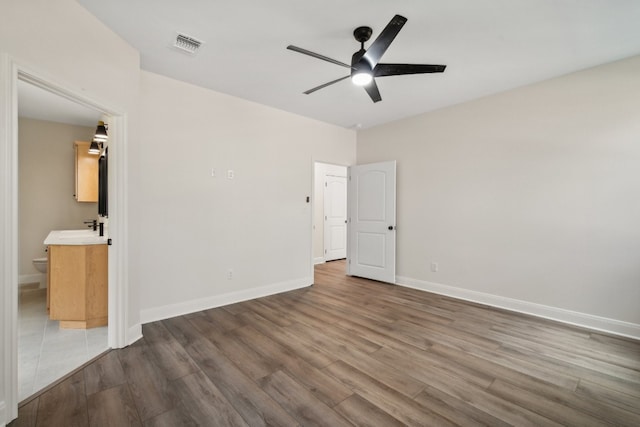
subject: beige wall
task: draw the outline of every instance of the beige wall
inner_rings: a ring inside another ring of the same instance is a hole
[[[75,189],[74,164],[74,140],[90,141],[94,129],[86,127],[29,119],[19,119],[19,216],[20,276],[38,274],[32,264],[32,259],[46,256],[43,242],[50,230],[63,229],[77,229],[85,227],[84,220],[97,218],[97,203],[78,203],[73,196]]]
[[[139,53],[74,0],[29,0],[15,1],[3,0],[0,16],[0,52],[8,53],[25,67],[45,76],[54,83],[60,84],[83,93],[88,97],[115,107],[129,114],[134,113],[134,108],[137,97],[137,90],[139,63]]]
[[[142,321],[221,302],[225,295],[253,297],[256,289],[270,286],[280,289],[312,283],[311,265],[312,205],[305,200],[312,195],[313,159],[320,159],[339,164],[352,164],[355,159],[355,132],[143,71],[141,75],[140,103],[143,133],[139,142],[142,155],[139,162],[140,188],[132,207],[144,220],[137,224],[144,247],[137,260],[140,271]],[[234,179],[227,179],[227,170],[234,170]],[[229,269],[233,270],[233,279],[227,279]],[[211,169],[216,169],[216,177],[211,176]]]
[[[463,295],[491,295],[586,314],[628,323],[640,334],[640,226],[640,60],[639,56],[420,116],[359,132],[357,152],[358,164],[393,159],[398,160],[398,230],[397,271],[402,281],[427,288],[445,284]],[[430,271],[430,262],[439,262],[439,272]]]

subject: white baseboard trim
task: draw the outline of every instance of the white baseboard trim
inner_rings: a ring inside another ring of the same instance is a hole
[[[0,427],[5,427],[6,423],[7,423],[11,420],[7,420],[6,417],[6,406],[5,401],[0,401]]]
[[[557,321],[568,324],[583,327],[616,335],[640,340],[640,324],[636,324],[564,309],[475,291],[426,281],[400,276],[396,276],[396,284],[401,286],[448,296],[455,298],[488,305],[495,307]]]
[[[313,284],[313,277],[306,277],[290,281],[277,283],[260,287],[213,296],[149,309],[141,310],[140,315],[141,324],[157,321],[199,311],[231,304],[298,289],[309,286]]]
[[[317,257],[315,258],[314,259],[314,265],[322,264],[326,262],[324,258],[325,257]]]
[[[19,285],[34,283],[38,283],[42,284],[46,282],[46,275],[44,274],[39,273],[37,274],[32,274],[20,275],[19,278]]]
[[[128,329],[126,339],[127,345],[131,345],[132,344],[141,338],[142,338],[142,328],[141,324],[136,324]]]

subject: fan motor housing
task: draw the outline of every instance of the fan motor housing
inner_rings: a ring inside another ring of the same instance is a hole
[[[362,26],[357,28],[356,28],[353,33],[353,34],[355,38],[358,42],[363,43],[369,40],[372,34],[372,27]]]

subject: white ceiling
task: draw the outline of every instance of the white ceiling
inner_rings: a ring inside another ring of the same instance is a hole
[[[91,127],[96,126],[98,121],[101,120],[102,114],[96,111],[65,98],[20,80],[18,80],[18,116],[22,118],[28,118],[63,123],[74,125]]]
[[[636,0],[348,0],[185,0],[78,0],[86,9],[140,51],[142,69],[344,127],[367,127],[418,114],[627,57],[640,54],[640,1]],[[348,69],[288,50],[285,46],[292,44],[349,63],[351,56],[360,47],[351,34],[356,27],[366,25],[373,28],[372,42],[395,13],[405,16],[409,20],[384,56],[382,62],[447,64],[445,73],[377,78],[383,102],[373,104],[362,88],[353,86],[348,79],[309,95],[303,95],[303,91],[348,74]],[[205,42],[199,52],[192,57],[172,47],[178,31]]]

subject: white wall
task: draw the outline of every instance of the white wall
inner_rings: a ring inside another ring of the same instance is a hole
[[[139,63],[139,53],[73,0],[35,0],[3,1],[0,17],[0,51],[10,54],[26,66],[51,77],[54,81],[84,92],[88,96],[112,105],[119,106],[126,112],[132,111],[136,101]]]
[[[396,159],[398,163],[398,232],[397,273],[403,283],[512,307],[519,305],[514,300],[525,301],[524,311],[536,312],[536,304],[561,310],[538,309],[553,318],[568,314],[567,320],[580,322],[594,316],[612,320],[596,324],[640,337],[640,226],[640,99],[640,57],[636,57],[401,121],[359,132],[357,152],[358,163]],[[439,272],[430,272],[430,262],[439,262]],[[573,317],[563,309],[581,314]]]
[[[140,190],[133,204],[143,221],[138,224],[143,250],[139,255],[142,322],[276,291],[312,284],[311,251],[311,205],[305,198],[312,195],[313,159],[318,158],[341,164],[351,164],[355,159],[355,132],[201,88],[151,73],[142,71],[140,106],[143,132],[140,141],[141,156],[139,164]],[[234,179],[227,179],[227,170],[234,170]],[[227,279],[229,269],[233,269],[233,279]],[[210,176],[213,168],[217,177]]]
[[[341,165],[329,164],[321,162],[316,162],[314,170],[314,202],[313,225],[313,255],[316,264],[324,262],[324,184],[326,175],[341,176],[347,177],[347,165]]]
[[[75,189],[75,158],[74,141],[90,141],[96,128],[93,128],[24,118],[19,120],[19,216],[20,276],[39,275],[32,263],[33,258],[46,257],[44,240],[51,230],[62,229],[77,229],[85,227],[83,221],[97,218],[97,203],[78,203],[73,196]]]

